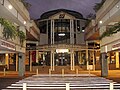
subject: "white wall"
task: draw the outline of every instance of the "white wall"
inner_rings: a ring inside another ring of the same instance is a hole
[[[48,35],[46,34],[40,34],[40,45],[48,44]]]

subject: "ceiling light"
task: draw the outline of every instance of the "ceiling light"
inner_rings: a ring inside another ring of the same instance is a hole
[[[119,8],[118,4],[116,7]]]
[[[82,30],[83,33],[85,30]]]
[[[65,33],[59,33],[58,36],[65,36]]]
[[[26,24],[26,21],[24,21],[24,24]]]
[[[101,24],[104,22],[100,21],[98,22]]]
[[[13,8],[12,5],[8,5],[8,8],[11,9]]]

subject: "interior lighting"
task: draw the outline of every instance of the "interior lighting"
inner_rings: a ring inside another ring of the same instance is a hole
[[[58,53],[62,53],[69,52],[69,50],[67,49],[56,49],[57,54]]]
[[[104,22],[100,21],[98,22],[101,24]]]
[[[8,5],[8,8],[11,9],[13,8],[12,5]]]
[[[26,24],[26,21],[24,21],[24,24]]]
[[[65,36],[65,33],[59,33],[58,36]]]
[[[116,7],[119,8],[118,4]]]
[[[85,30],[82,30],[83,33]]]
[[[8,56],[7,52],[5,55]]]

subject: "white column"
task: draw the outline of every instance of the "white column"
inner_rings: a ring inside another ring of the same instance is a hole
[[[53,72],[55,68],[55,64],[54,61],[55,63],[54,58],[54,51],[52,55],[53,55]]]
[[[71,62],[71,71],[72,69],[73,63],[72,61],[73,57],[72,59],[73,55],[72,57],[72,51],[70,52]]]
[[[52,27],[53,31],[53,37],[52,35],[53,39],[53,45],[54,43],[54,19],[52,22],[53,22],[52,26],[53,25]]]
[[[70,19],[70,44],[72,44],[72,24]]]
[[[119,68],[119,52],[116,52],[116,68]]]
[[[51,44],[53,44],[52,40],[53,42],[53,37],[52,39],[53,36],[53,32],[52,34],[53,30],[53,26],[52,28],[53,24],[51,19]]]
[[[19,76],[24,76],[25,72],[25,53],[19,53]]]
[[[89,64],[88,57],[88,47],[86,50],[86,56],[87,66],[87,68]],[[87,47],[88,45],[88,43],[86,42]]]
[[[73,20],[70,20],[70,44],[74,44],[74,25]]]
[[[48,43],[48,19],[47,22],[47,28],[46,26],[47,30],[47,45]]]
[[[74,20],[72,20],[72,44],[74,44]]]
[[[74,50],[72,54],[73,62],[73,70],[75,70],[75,65],[74,54]]]
[[[18,71],[18,53],[16,53],[16,71]]]
[[[53,68],[53,58],[52,60],[53,56],[52,54],[53,52],[51,50],[51,70],[53,70],[52,66]]]

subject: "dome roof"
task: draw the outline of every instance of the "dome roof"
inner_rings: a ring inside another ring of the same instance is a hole
[[[40,17],[40,19],[48,19],[49,17],[62,11],[67,13],[73,16],[78,19],[83,19],[83,15],[80,13],[75,11],[63,9],[56,9],[58,10],[54,10],[43,13]]]

